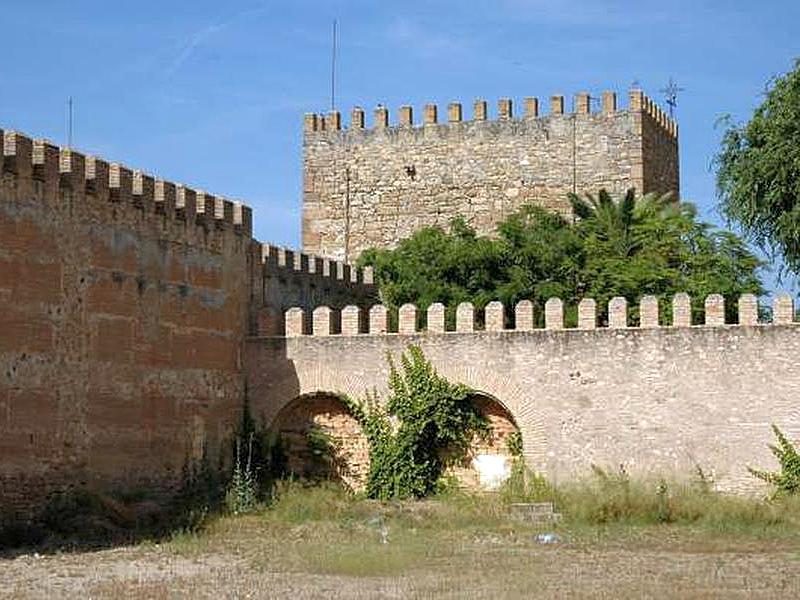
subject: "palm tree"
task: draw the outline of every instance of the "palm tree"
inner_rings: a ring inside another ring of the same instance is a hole
[[[606,189],[601,189],[596,196],[587,193],[584,199],[574,193],[568,195],[574,216],[584,224],[583,228],[585,235],[592,235],[599,241],[608,244],[618,257],[628,257],[635,253],[641,243],[635,240],[632,234],[632,227],[635,221],[637,204],[651,203],[659,211],[671,204],[671,194],[660,195],[652,193],[647,194],[637,201],[635,190],[631,187],[620,201],[615,201]]]

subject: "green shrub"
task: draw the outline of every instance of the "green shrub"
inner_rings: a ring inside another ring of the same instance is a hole
[[[509,435],[506,442],[508,452],[510,456],[516,459],[521,458],[523,454],[523,446],[521,432],[517,430]]]
[[[796,497],[785,497],[767,501],[758,500],[750,497],[715,492],[705,478],[700,481],[668,481],[664,479],[632,479],[623,468],[613,471],[593,466],[593,478],[563,484],[554,489],[552,496],[556,509],[564,515],[565,522],[571,525],[596,527],[613,525],[640,526],[664,524],[689,526],[720,534],[735,533],[761,534],[782,529],[792,530],[800,524],[800,499]]]
[[[411,497],[423,497],[434,493],[448,461],[462,458],[476,433],[487,435],[489,430],[487,421],[478,411],[470,399],[472,391],[464,385],[451,383],[439,375],[418,346],[411,345],[400,357],[400,370],[389,355],[390,376],[389,381],[390,395],[384,409],[376,398],[370,397],[361,402],[345,399],[351,411],[362,426],[370,446],[370,466],[366,488],[368,497],[384,500]]]
[[[770,444],[769,448],[778,460],[780,471],[773,472],[749,468],[750,473],[758,478],[775,486],[775,495],[793,495],[800,492],[800,455],[795,447],[774,423],[772,428],[777,439],[777,445]]]

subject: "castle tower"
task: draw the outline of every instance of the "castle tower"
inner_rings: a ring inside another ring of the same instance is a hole
[[[632,186],[639,192],[679,193],[678,130],[674,121],[640,90],[632,90],[627,107],[619,110],[614,92],[603,92],[598,110],[594,110],[589,93],[576,94],[571,112],[565,111],[564,96],[551,96],[549,114],[540,116],[537,98],[525,98],[522,115],[515,115],[512,99],[499,100],[496,119],[489,119],[486,101],[475,101],[471,120],[462,120],[462,104],[450,103],[445,113],[432,104],[424,106],[421,124],[415,124],[411,106],[400,107],[397,123],[390,125],[388,110],[380,105],[374,112],[373,126],[367,129],[363,108],[353,109],[349,128],[342,128],[340,113],[305,115],[303,145],[303,251],[347,261],[355,260],[367,247],[392,247],[421,227],[432,225],[447,226],[450,219],[460,214],[481,233],[492,233],[497,223],[524,204],[531,203],[569,215],[568,192],[595,193],[602,187],[619,196]]]

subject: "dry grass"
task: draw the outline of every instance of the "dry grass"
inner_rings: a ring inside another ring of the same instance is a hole
[[[539,526],[509,520],[503,498],[459,495],[423,502],[379,503],[354,498],[334,488],[285,487],[274,505],[247,516],[213,518],[200,533],[182,532],[165,541],[89,553],[69,553],[39,557],[28,555],[0,562],[0,597],[185,598],[252,597],[406,598],[535,597],[774,598],[800,596],[799,503],[770,504],[714,495],[691,488],[671,487],[667,495],[655,495],[651,484],[598,485],[596,481],[557,491],[559,507],[566,517],[556,526]],[[543,546],[535,538],[541,531],[555,532],[561,541]]]

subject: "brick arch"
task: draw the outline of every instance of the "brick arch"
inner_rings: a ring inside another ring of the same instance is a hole
[[[318,363],[305,363],[301,365],[295,365],[290,377],[274,381],[266,393],[269,397],[257,399],[261,408],[261,417],[264,423],[269,426],[281,410],[289,403],[300,397],[318,394],[326,394],[337,397],[347,396],[356,399],[360,399],[377,386],[369,382],[365,381],[359,376],[347,372],[343,369],[334,369]]]
[[[495,489],[511,473],[514,457],[509,448],[509,440],[513,434],[520,431],[515,418],[503,403],[485,393],[475,392],[470,395],[470,400],[477,410],[488,422],[490,429],[489,437],[479,434],[474,436],[465,455],[457,458],[447,469],[447,473],[454,475],[468,488],[479,489]]]
[[[326,479],[341,482],[347,487],[357,490],[363,488],[369,466],[369,451],[368,442],[358,422],[342,399],[340,394],[325,392],[301,394],[284,405],[271,422],[270,430],[280,441],[282,453],[286,461],[285,467],[290,474],[306,479]],[[330,441],[329,453],[320,454],[315,452],[311,437],[316,432],[324,432]]]
[[[508,439],[512,432],[519,431],[519,427],[513,415],[504,404],[495,398],[486,394],[479,392],[475,392],[470,395],[470,400],[477,409],[488,421],[494,432],[492,438],[485,443],[488,449],[490,446],[493,452],[501,452],[507,445]]]
[[[511,414],[522,435],[524,456],[529,465],[536,469],[545,469],[547,442],[545,419],[529,388],[523,388],[506,374],[471,366],[434,361],[434,365],[439,373],[451,381],[465,384],[474,390],[476,394],[493,399]],[[293,365],[291,376],[274,382],[269,391],[269,396],[261,415],[267,426],[288,403],[301,396],[322,393],[334,396],[346,395],[355,399],[361,399],[373,391],[383,394],[387,391],[388,367],[382,369],[379,377],[364,378],[345,364],[335,369],[327,364],[309,361]]]
[[[543,413],[538,407],[530,391],[523,388],[505,374],[469,366],[454,364],[436,364],[437,371],[451,381],[463,383],[473,389],[476,395],[487,397],[498,403],[512,416],[522,435],[523,447],[523,455],[527,463],[538,470],[545,467],[547,442],[545,420]]]

